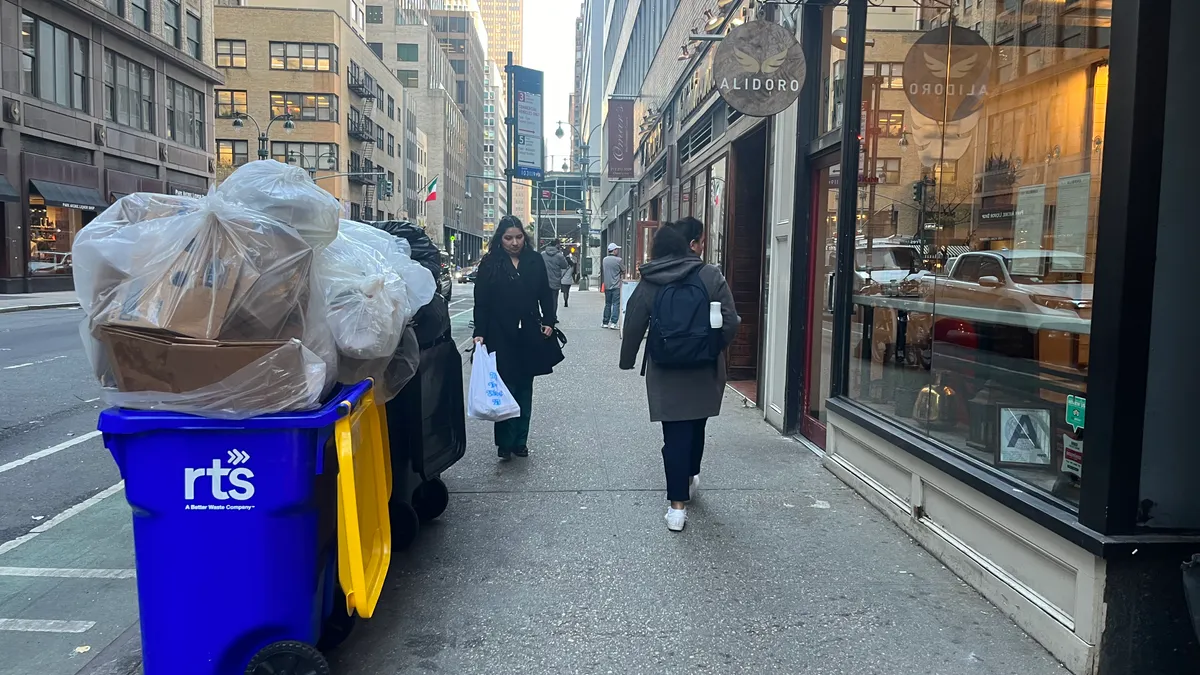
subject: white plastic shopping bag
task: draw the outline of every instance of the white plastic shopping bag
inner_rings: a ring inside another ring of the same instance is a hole
[[[520,407],[501,378],[497,370],[495,354],[488,352],[485,344],[479,344],[475,349],[472,361],[472,368],[468,396],[468,417],[484,421],[498,422],[518,417],[521,413]]]

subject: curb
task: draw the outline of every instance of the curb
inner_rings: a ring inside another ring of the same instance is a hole
[[[77,675],[139,675],[142,671],[142,660],[140,636],[140,622],[136,621],[112,642],[92,658]]]
[[[74,302],[53,303],[33,305],[27,305],[4,307],[0,307],[0,314],[28,311],[36,310],[49,309],[80,308],[80,302]]]

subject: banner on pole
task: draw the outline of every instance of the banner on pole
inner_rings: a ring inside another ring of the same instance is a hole
[[[544,177],[543,155],[543,72],[518,66],[512,66],[513,99],[515,102],[516,138],[509,141],[514,144],[514,159],[513,176],[517,178],[539,181]]]
[[[608,179],[626,179],[634,177],[634,152],[633,123],[634,103],[633,99],[609,99],[608,112],[606,120],[607,152],[606,162]]]

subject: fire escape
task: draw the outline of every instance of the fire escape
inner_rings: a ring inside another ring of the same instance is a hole
[[[373,155],[378,139],[375,125],[370,115],[376,95],[376,84],[373,77],[361,69],[357,63],[351,61],[349,65],[348,89],[362,101],[362,113],[352,105],[349,120],[348,134],[351,138],[362,142],[358,152],[351,151],[350,181],[364,186],[361,218],[365,221],[378,219],[372,207],[379,176],[355,174],[372,174],[378,171],[372,161]]]

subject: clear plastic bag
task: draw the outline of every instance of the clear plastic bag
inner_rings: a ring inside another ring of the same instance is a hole
[[[437,290],[436,280],[430,272],[410,257],[411,246],[406,240],[391,235],[380,229],[352,221],[342,220],[340,230],[353,239],[378,251],[392,266],[404,281],[407,300],[404,312],[406,321],[411,319],[419,309],[429,303]]]
[[[216,188],[215,192],[226,200],[244,204],[294,228],[313,249],[320,249],[332,243],[337,235],[341,204],[332,195],[316,185],[304,169],[272,160],[256,160],[244,164],[238,168]]]
[[[247,207],[211,195],[192,204],[180,202],[172,215],[141,220],[128,208],[106,213],[81,231],[73,243],[74,272],[81,306],[87,314],[81,329],[87,353],[107,398],[115,404],[217,416],[245,416],[314,405],[335,379],[337,355],[326,317],[324,298],[312,282],[313,249],[293,229]]]
[[[390,358],[395,350],[406,322],[407,300],[404,282],[383,255],[373,248],[354,239],[349,231],[341,231],[332,243],[316,255],[315,275],[328,307],[328,319],[339,353],[344,357],[359,360]]]

